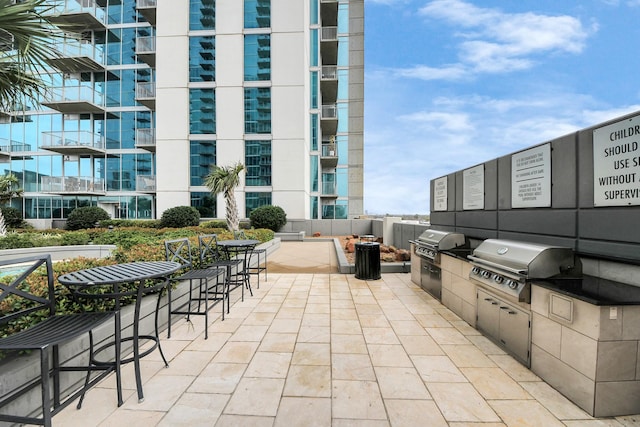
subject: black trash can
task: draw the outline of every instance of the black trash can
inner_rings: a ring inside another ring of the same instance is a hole
[[[370,280],[376,280],[381,278],[380,251],[380,244],[376,242],[362,242],[355,244],[355,276],[357,279]]]

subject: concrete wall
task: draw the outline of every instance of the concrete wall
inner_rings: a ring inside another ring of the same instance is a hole
[[[500,238],[571,247],[584,257],[599,259],[604,258],[620,262],[636,264],[640,263],[640,229],[637,225],[640,214],[640,206],[594,207],[594,167],[593,136],[594,130],[616,122],[620,122],[639,116],[638,112],[548,141],[551,148],[551,206],[542,208],[513,208],[511,204],[512,179],[511,154],[484,163],[484,208],[476,210],[463,210],[463,170],[446,175],[448,202],[446,211],[434,211],[434,180],[431,181],[431,223],[435,229],[461,232],[473,239]]]

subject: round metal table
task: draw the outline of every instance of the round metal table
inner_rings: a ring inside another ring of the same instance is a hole
[[[89,299],[110,299],[114,301],[117,314],[115,322],[115,328],[116,332],[114,341],[106,344],[97,349],[91,357],[95,364],[113,364],[114,362],[97,360],[96,355],[110,347],[121,348],[115,345],[117,339],[120,345],[123,341],[133,341],[133,357],[121,358],[120,364],[134,362],[137,389],[139,402],[144,401],[140,368],[140,359],[158,348],[166,367],[168,365],[160,344],[158,332],[158,308],[160,301],[159,294],[155,312],[155,335],[139,335],[139,329],[141,300],[144,295],[159,292],[169,284],[169,276],[180,268],[180,264],[176,262],[164,261],[152,261],[148,262],[136,262],[96,267],[69,273],[59,276],[58,281],[70,289],[74,297]],[[135,303],[133,323],[133,335],[122,339],[121,332],[121,325],[120,310],[122,299],[127,297],[135,298]],[[140,353],[140,339],[150,340],[155,343],[149,348]],[[118,406],[122,405],[122,385],[117,383]],[[106,291],[105,287],[111,288]]]
[[[235,256],[242,259],[242,271],[237,271],[235,275],[228,275],[229,291],[242,285],[242,301],[244,298],[244,284],[249,289],[251,297],[253,295],[250,282],[250,277],[248,268],[250,263],[249,254],[260,242],[259,240],[247,239],[239,239],[235,240],[220,240],[216,243],[224,252],[228,260]]]

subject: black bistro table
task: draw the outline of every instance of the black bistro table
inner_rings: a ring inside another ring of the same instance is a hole
[[[135,305],[133,323],[133,332],[130,337],[120,338],[121,342],[128,341],[133,341],[133,357],[121,358],[120,364],[134,362],[137,391],[139,402],[144,401],[140,368],[140,359],[158,348],[166,367],[168,365],[160,344],[158,329],[158,308],[160,301],[159,294],[155,312],[155,335],[139,335],[139,329],[141,300],[144,295],[161,291],[165,287],[169,285],[169,276],[181,267],[179,263],[167,261],[152,261],[148,262],[136,262],[96,267],[65,274],[59,277],[58,281],[70,289],[74,297],[89,299],[113,299],[118,314],[115,321],[116,332],[121,330],[120,306],[124,298],[135,298]],[[97,355],[110,347],[115,346],[115,342],[110,342],[97,349],[91,356],[94,363],[104,365],[112,364],[115,362],[98,360]],[[140,353],[140,339],[153,341],[153,345]],[[117,386],[118,400],[118,406],[122,406],[122,386],[119,382]],[[121,336],[118,332],[115,337]]]
[[[250,261],[250,253],[260,242],[259,240],[247,239],[238,239],[236,240],[220,240],[216,243],[222,250],[226,256],[227,259],[232,259],[234,256],[242,259],[242,263],[241,272],[239,268],[235,275],[228,276],[229,291],[239,286],[242,286],[242,301],[244,298],[244,284],[248,288],[251,296],[253,296],[250,281],[250,277],[248,268]]]

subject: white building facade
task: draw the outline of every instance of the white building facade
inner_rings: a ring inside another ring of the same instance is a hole
[[[52,89],[40,108],[17,102],[16,110],[0,115],[0,148],[3,172],[18,176],[25,198],[11,202],[31,222],[45,227],[80,206],[99,205],[116,218],[143,219],[159,218],[164,210],[175,206],[194,205],[204,218],[224,218],[223,195],[213,198],[203,181],[211,165],[231,166],[239,162],[247,166],[236,193],[240,216],[247,219],[252,209],[264,205],[282,206],[289,219],[353,218],[363,214],[364,0],[56,0],[52,18],[82,28],[82,41],[68,40],[53,45],[60,57],[52,61],[48,75]]]

